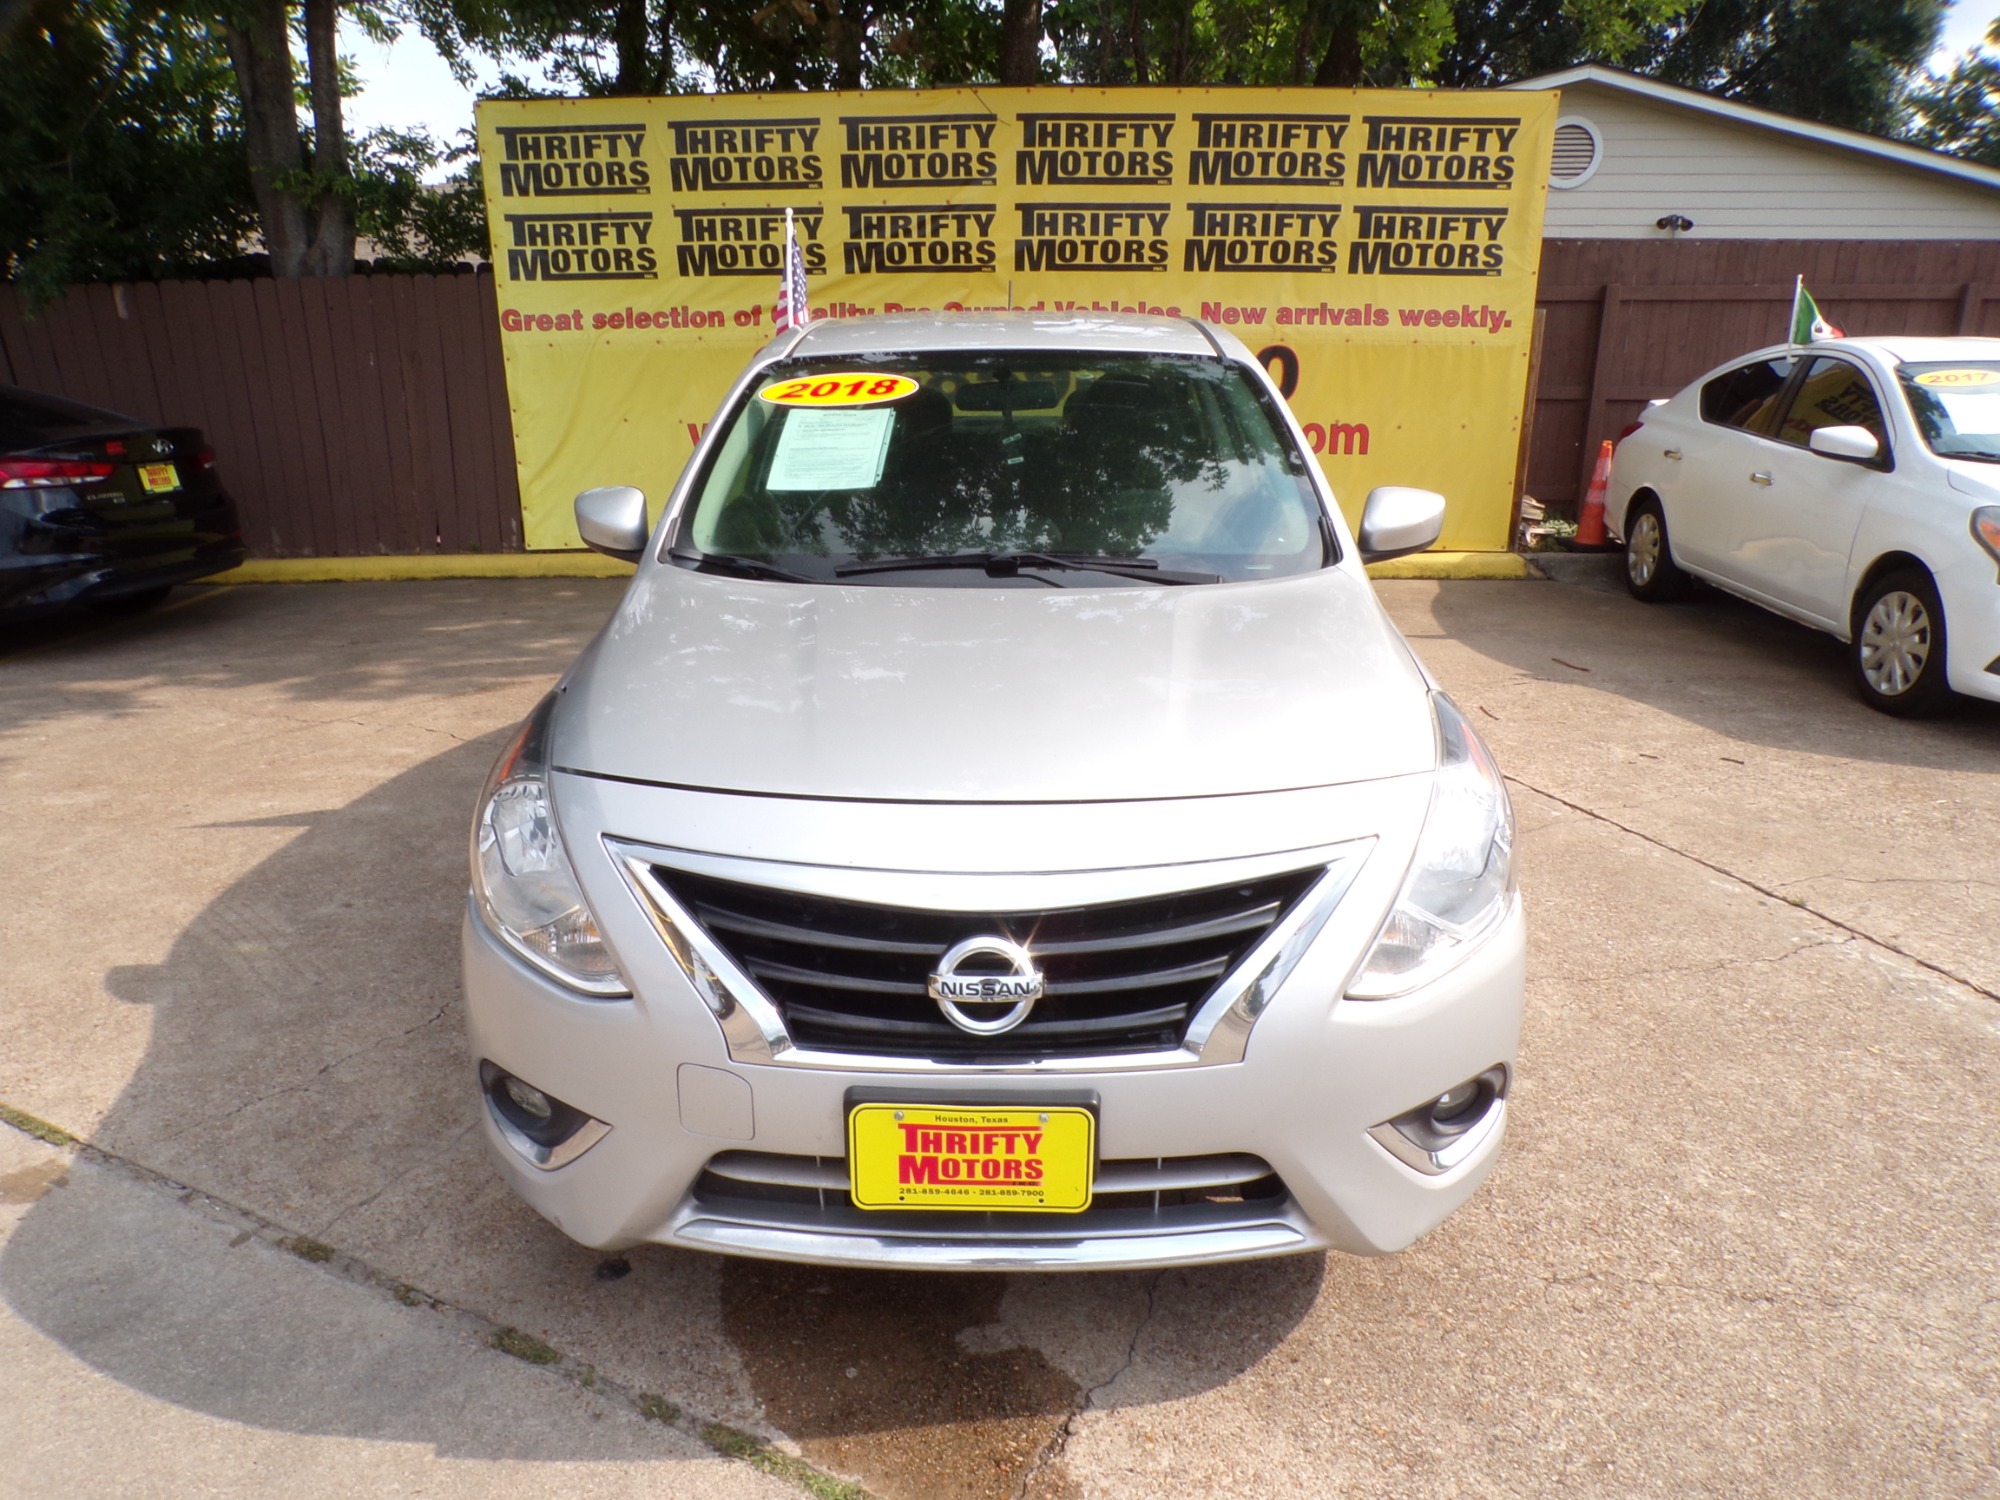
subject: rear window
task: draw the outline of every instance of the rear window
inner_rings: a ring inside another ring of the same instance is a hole
[[[2000,463],[2000,361],[1951,361],[1901,364],[1897,369],[1898,379],[1924,441],[1939,456]]]
[[[1770,360],[1745,365],[1712,379],[1703,386],[1700,401],[1701,416],[1706,423],[1769,434],[1779,398],[1793,367],[1789,360]]]
[[[136,427],[142,424],[110,412],[53,396],[0,386],[0,445],[10,448],[29,447],[60,441],[71,434],[121,427]]]
[[[1147,560],[1158,570],[1232,582],[1318,569],[1330,560],[1320,507],[1307,466],[1264,389],[1224,360],[1164,356],[1071,356],[1039,352],[803,361],[772,366],[734,412],[683,513],[675,547],[762,561],[811,581],[832,580],[844,568],[882,561],[1014,553]],[[988,581],[974,569],[865,574],[856,582],[978,584]],[[1066,586],[1142,581],[1071,572],[1058,580]]]

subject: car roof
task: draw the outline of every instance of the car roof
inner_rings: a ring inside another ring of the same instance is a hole
[[[940,351],[1022,350],[1085,351],[1217,356],[1218,348],[1195,319],[1105,312],[983,311],[958,313],[898,313],[815,321],[795,343],[774,342],[770,352],[795,357],[814,357]]]
[[[1805,351],[1832,353],[1860,350],[1872,353],[1892,363],[1961,360],[2000,360],[2000,338],[1900,335],[1872,335],[1820,340],[1810,345],[1776,344],[1746,354],[1729,363],[1734,364],[1743,360],[1776,358]]]

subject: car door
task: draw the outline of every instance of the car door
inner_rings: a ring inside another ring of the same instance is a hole
[[[1732,579],[1779,605],[1838,631],[1846,615],[1849,554],[1865,508],[1893,462],[1879,393],[1869,373],[1854,359],[1822,354],[1811,357],[1783,394],[1782,409],[1767,438],[1757,441],[1753,464],[1738,477],[1734,500],[1721,516],[1722,567]],[[1862,426],[1874,435],[1880,448],[1876,460],[1861,462],[1812,452],[1807,445],[1813,431],[1834,426]]]
[[[1749,483],[1747,476],[1761,463],[1773,444],[1765,435],[1775,423],[1792,373],[1792,361],[1784,358],[1750,360],[1704,382],[1697,400],[1697,419],[1686,432],[1674,433],[1663,452],[1662,483],[1670,541],[1676,561],[1703,572],[1726,576],[1733,516]]]

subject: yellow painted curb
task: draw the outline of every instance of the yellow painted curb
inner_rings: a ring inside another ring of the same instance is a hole
[[[1426,552],[1371,565],[1366,570],[1372,579],[1523,579],[1530,576],[1525,559],[1517,554],[1501,552]]]
[[[349,581],[388,581],[438,579],[531,578],[599,578],[630,577],[634,566],[590,551],[502,554],[398,555],[250,560],[205,582],[226,584],[259,584]]]

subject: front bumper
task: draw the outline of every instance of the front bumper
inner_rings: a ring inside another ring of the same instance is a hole
[[[1355,828],[1365,806],[1376,841],[1337,910],[1259,1017],[1239,1062],[1159,1065],[1128,1057],[1053,1066],[805,1066],[741,1061],[594,840],[577,837],[578,822],[627,831],[668,800],[744,803],[656,789],[575,788],[560,809],[577,869],[635,996],[606,1002],[574,995],[520,961],[468,907],[463,940],[468,1017],[474,1053],[610,1126],[588,1150],[553,1171],[535,1165],[489,1103],[484,1113],[489,1153],[517,1192],[575,1240],[607,1250],[644,1242],[804,1262],[911,1269],[1071,1269],[1187,1265],[1331,1249],[1374,1255],[1404,1248],[1460,1206],[1492,1169],[1505,1126],[1503,1098],[1444,1170],[1418,1170],[1368,1132],[1486,1070],[1514,1066],[1521,1014],[1524,939],[1519,908],[1464,962],[1408,997],[1364,1003],[1338,998],[1400,885],[1423,813],[1429,778],[1409,784],[1226,800],[1260,807],[1215,810],[1213,829],[1175,829],[1182,852],[1213,859],[1296,831],[1301,814],[1320,828]],[[870,1212],[853,1208],[844,1191],[846,1108],[869,1096],[937,1102],[1095,1102],[1101,1204],[1079,1215]],[[893,808],[874,807],[874,868],[910,870]],[[1064,809],[1084,870],[1094,822],[1131,812]],[[914,841],[943,818],[994,818],[998,809],[915,810],[908,835]],[[837,828],[822,828],[780,855],[854,849]],[[1190,1199],[1177,1185],[1233,1175],[1243,1188]],[[772,850],[739,825],[736,836],[767,854]],[[700,815],[668,820],[698,835]],[[1006,814],[1029,823],[1040,809]]]

